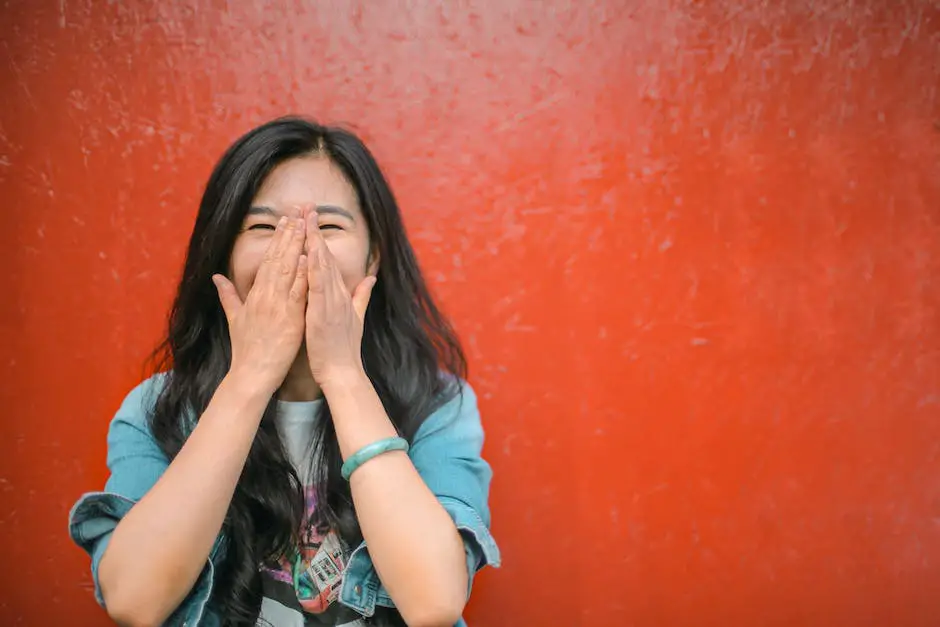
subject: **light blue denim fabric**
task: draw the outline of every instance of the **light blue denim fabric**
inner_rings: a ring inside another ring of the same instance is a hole
[[[462,383],[462,392],[427,418],[415,436],[408,454],[418,472],[452,518],[464,541],[469,578],[486,565],[499,566],[500,553],[490,531],[488,496],[492,472],[490,466],[481,456],[484,435],[474,392],[468,384]],[[110,474],[103,491],[86,493],[77,502],[70,512],[69,531],[72,539],[91,556],[91,568],[97,601],[104,606],[98,580],[98,567],[116,525],[164,473],[169,463],[151,434],[147,418],[164,375],[157,375],[140,384],[126,397],[109,428],[107,462]],[[376,606],[395,606],[377,575],[366,546],[363,542],[350,555],[338,601],[367,617],[373,616]],[[169,627],[216,627],[220,620],[209,605],[215,574],[225,552],[225,536],[220,534],[203,570],[188,596],[164,624]],[[462,619],[456,627],[466,626]]]

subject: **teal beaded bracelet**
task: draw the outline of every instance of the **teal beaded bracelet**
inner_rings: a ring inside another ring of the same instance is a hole
[[[365,463],[378,456],[388,452],[401,450],[406,452],[410,449],[408,443],[404,438],[398,437],[389,437],[374,442],[365,446],[349,457],[343,464],[341,470],[341,474],[344,479],[348,481],[352,473]]]

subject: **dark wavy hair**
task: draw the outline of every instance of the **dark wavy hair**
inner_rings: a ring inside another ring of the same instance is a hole
[[[466,378],[466,359],[454,330],[435,304],[423,278],[392,191],[370,151],[356,135],[344,129],[319,125],[303,118],[287,117],[268,122],[239,138],[221,158],[208,180],[195,222],[177,294],[169,316],[168,335],[152,356],[154,370],[167,372],[166,382],[156,399],[150,420],[153,435],[171,461],[182,447],[192,427],[191,418],[202,414],[230,366],[231,348],[227,323],[210,277],[215,273],[226,273],[235,240],[252,201],[268,174],[283,161],[307,155],[322,155],[340,169],[355,190],[370,232],[371,249],[380,255],[378,275],[364,323],[362,357],[365,370],[397,430],[409,441],[429,414],[460,391],[456,380]],[[284,450],[272,419],[277,402],[273,398],[267,407],[225,518],[226,552],[213,590],[212,607],[220,614],[224,625],[254,625],[260,612],[261,596],[259,565],[292,553],[303,523],[304,501],[301,483]],[[312,524],[337,531],[351,549],[362,540],[348,485],[340,476],[342,459],[327,403],[323,403],[311,453],[318,503]],[[397,611],[378,607],[373,625],[403,625]]]

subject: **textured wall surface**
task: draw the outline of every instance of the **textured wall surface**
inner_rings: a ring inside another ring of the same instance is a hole
[[[486,452],[496,472],[491,505],[505,566],[479,575],[468,615],[472,625],[692,626],[697,625],[936,625],[940,602],[940,7],[930,0],[718,0],[383,2],[117,2],[5,1],[0,14],[0,195],[3,205],[0,329],[0,544],[3,562],[0,622],[4,625],[107,625],[89,590],[88,560],[66,537],[67,510],[80,493],[103,485],[106,426],[159,336],[203,184],[214,161],[233,138],[271,116],[297,111],[352,126],[364,135],[389,173],[426,272],[466,343],[488,433]]]

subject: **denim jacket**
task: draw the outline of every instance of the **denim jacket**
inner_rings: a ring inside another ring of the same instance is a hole
[[[469,579],[485,565],[499,566],[500,554],[489,529],[490,517],[487,500],[492,472],[488,463],[481,458],[483,432],[475,396],[471,387],[464,382],[461,393],[429,416],[416,433],[408,454],[420,475],[453,520],[464,542]],[[151,434],[148,417],[163,375],[156,375],[137,386],[124,400],[109,428],[107,462],[110,474],[103,491],[84,494],[72,508],[69,519],[69,531],[73,540],[91,556],[91,569],[97,602],[104,606],[98,580],[98,566],[117,524],[163,474],[170,463]],[[365,543],[351,551],[338,601],[366,617],[373,616],[376,606],[394,607],[393,602],[378,577]],[[215,573],[225,553],[225,536],[221,533],[211,551],[205,567],[188,595],[163,625],[171,627],[215,627],[221,623],[209,604]]]

